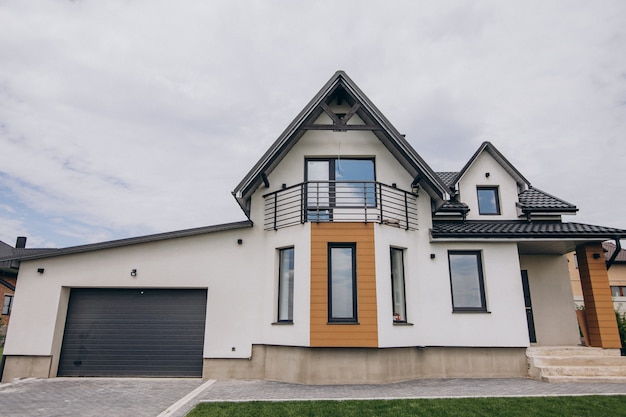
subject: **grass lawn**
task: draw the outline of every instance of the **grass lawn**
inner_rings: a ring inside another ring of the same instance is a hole
[[[626,396],[585,396],[581,397],[549,397],[499,398],[431,399],[400,400],[334,401],[245,402],[237,403],[228,402],[212,403],[200,403],[186,417],[243,417],[247,416],[262,417],[319,417],[323,416],[342,417],[398,417],[419,416],[438,417],[443,416],[466,417],[517,417],[522,416],[545,417],[549,416],[588,417],[613,417],[626,416]]]

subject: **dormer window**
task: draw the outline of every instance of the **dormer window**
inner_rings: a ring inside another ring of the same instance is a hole
[[[479,186],[477,188],[478,206],[480,215],[500,215],[500,208],[498,188],[493,186],[487,187],[483,187]]]

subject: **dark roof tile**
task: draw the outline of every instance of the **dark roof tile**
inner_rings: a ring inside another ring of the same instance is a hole
[[[442,181],[447,187],[453,187],[454,185],[454,181],[456,177],[458,174],[458,172],[436,172],[436,173]]]
[[[610,239],[620,235],[626,237],[626,230],[578,223],[570,223],[539,221],[531,222],[519,221],[433,221],[432,239],[443,238],[567,238],[601,238]]]
[[[535,188],[531,188],[519,194],[519,203],[523,211],[566,211],[573,212],[577,211],[576,206],[572,204],[551,195],[545,192]]]

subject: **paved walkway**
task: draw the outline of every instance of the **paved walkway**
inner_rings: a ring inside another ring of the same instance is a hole
[[[380,399],[514,396],[612,395],[626,395],[626,384],[590,383],[548,383],[527,379],[423,379],[391,384],[375,385],[353,385],[313,386],[264,381],[205,381],[198,379],[175,379],[56,378],[38,380],[34,379],[24,380],[9,384],[0,384],[0,416],[25,417],[41,416],[54,417],[91,416],[182,417],[200,401],[287,400],[338,399]]]

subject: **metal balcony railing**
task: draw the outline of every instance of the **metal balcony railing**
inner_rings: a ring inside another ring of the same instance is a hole
[[[264,225],[265,230],[274,230],[307,222],[375,222],[409,230],[416,230],[418,226],[417,211],[417,195],[413,193],[374,181],[308,181],[264,195],[265,206]]]

